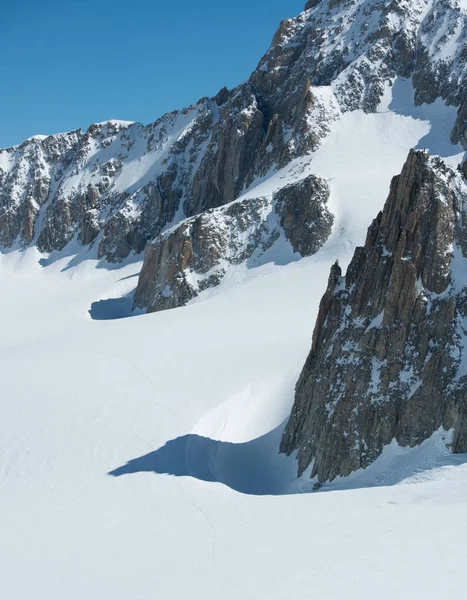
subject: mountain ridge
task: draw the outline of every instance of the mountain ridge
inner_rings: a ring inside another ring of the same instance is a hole
[[[459,0],[417,1],[356,0],[325,0],[307,4],[305,12],[280,24],[270,47],[247,82],[230,91],[224,88],[213,98],[203,98],[184,110],[168,113],[149,125],[114,120],[91,125],[86,132],[76,131],[30,140],[0,153],[0,244],[6,248],[36,245],[41,252],[60,251],[75,240],[94,249],[96,257],[117,263],[133,253],[138,254],[165,229],[195,215],[235,200],[257,180],[316,149],[342,111],[361,109],[372,113],[396,76],[413,76],[415,103],[430,102],[439,96],[460,109],[452,132],[453,141],[466,143],[465,64],[461,42],[466,29],[464,5]]]

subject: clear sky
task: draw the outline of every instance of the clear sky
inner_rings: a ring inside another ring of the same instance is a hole
[[[222,86],[233,87],[248,77],[267,48],[281,19],[294,16],[304,9],[305,0],[43,0],[3,0],[0,22],[1,51],[0,56],[0,148],[16,144],[35,134],[48,134],[79,128],[87,128],[90,123],[115,118],[149,123],[167,111],[185,106],[206,95],[214,95]]]

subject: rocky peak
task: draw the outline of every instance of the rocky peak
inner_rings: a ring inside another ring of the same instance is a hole
[[[297,384],[294,406],[281,443],[281,451],[290,454],[297,449],[299,475],[310,467],[310,475],[322,482],[367,466],[379,456],[383,448],[394,439],[402,446],[415,446],[428,438],[441,427],[454,430],[452,448],[454,452],[467,452],[467,375],[466,362],[467,342],[465,326],[467,315],[467,217],[465,210],[467,186],[461,174],[423,152],[411,151],[400,176],[394,177],[385,207],[369,228],[365,246],[357,249],[344,277],[337,265],[332,267],[328,288],[322,299],[313,337],[312,348]]]

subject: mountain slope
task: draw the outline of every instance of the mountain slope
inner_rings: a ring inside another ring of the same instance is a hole
[[[330,135],[336,121],[346,112],[362,109],[367,112],[377,112],[399,78],[412,76],[414,104],[433,103],[438,97],[459,108],[457,117],[451,124],[450,140],[465,143],[465,127],[464,102],[467,86],[467,74],[464,42],[467,38],[467,26],[465,8],[459,3],[389,2],[322,2],[307,4],[308,10],[295,19],[284,21],[276,34],[271,47],[249,80],[266,100],[270,114],[274,113],[274,127],[282,132],[282,140],[291,138],[289,144],[302,143],[304,130],[313,142],[308,148],[310,160],[324,134]],[[182,305],[206,286],[216,285],[229,269],[228,260],[214,275],[202,262],[211,264],[202,251],[194,276],[191,262],[185,264],[172,255],[178,267],[168,275],[154,255],[159,256],[162,247],[167,254],[166,236],[154,240],[148,248],[141,281],[136,291],[135,304],[141,308],[158,309]],[[327,239],[321,235],[314,238],[315,231],[320,231],[320,224],[310,222],[308,246],[316,251]],[[300,115],[305,128],[299,126],[292,134],[283,118],[284,106],[287,114]],[[228,246],[230,238],[235,237],[236,223],[223,227],[222,244]],[[304,85],[310,98],[304,106],[302,98],[298,103],[289,90],[302,89]],[[208,238],[219,236],[216,219],[211,220],[212,231],[205,222],[204,229]],[[256,219],[251,203],[244,203],[245,218],[250,222]],[[185,238],[191,224],[182,222],[176,235]],[[271,188],[267,213],[274,212],[274,194],[278,189]],[[300,185],[300,170],[287,178],[290,184]],[[305,193],[306,200],[302,202],[302,207],[315,201],[312,195]],[[338,106],[328,116],[323,112],[323,106]],[[258,238],[256,255],[261,255],[262,245]],[[186,291],[171,294],[170,289],[178,290],[180,284]],[[307,148],[300,146],[298,154],[303,155]],[[291,227],[300,227],[299,218]],[[227,254],[236,254],[230,247]],[[148,284],[153,291],[147,295]],[[284,166],[280,160],[275,167]],[[203,285],[198,288],[198,279]],[[276,140],[269,144],[273,148]]]

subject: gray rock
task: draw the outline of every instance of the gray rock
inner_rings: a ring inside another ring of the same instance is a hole
[[[467,148],[467,93],[458,111],[458,117],[455,124],[451,134],[451,142],[458,144],[462,144],[464,148]]]
[[[161,234],[147,246],[134,300],[135,307],[145,308],[150,312],[182,306],[205,289],[219,284],[229,269],[246,261],[252,266],[282,235],[290,242],[293,251],[305,256],[315,253],[324,243],[331,233],[333,218],[327,207],[329,188],[324,179],[311,175],[304,179],[281,189],[271,198],[265,197],[237,200],[223,207],[206,211]]]
[[[411,151],[400,176],[394,178],[384,209],[369,228],[365,246],[357,249],[344,278],[337,264],[332,267],[328,287],[321,302],[313,337],[312,348],[297,384],[294,406],[281,443],[281,451],[290,454],[297,450],[299,476],[311,465],[311,476],[323,482],[368,466],[379,456],[384,446],[395,439],[399,445],[412,447],[420,444],[441,427],[454,430],[452,452],[467,452],[467,371],[465,367],[467,355],[467,335],[464,324],[467,316],[467,289],[465,276],[467,261],[467,215],[464,207],[467,200],[467,185],[461,174],[449,168],[438,158],[431,158],[423,152]]]
[[[280,189],[275,195],[276,211],[280,216],[280,225],[284,231],[286,239],[291,243],[293,250],[303,256],[309,256],[314,254],[324,245],[330,234],[334,218],[326,207],[329,196],[329,188],[322,179],[314,176],[309,176],[303,180]]]

